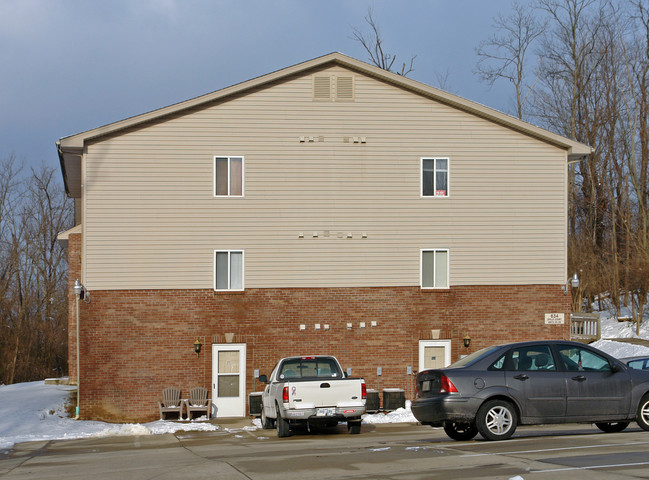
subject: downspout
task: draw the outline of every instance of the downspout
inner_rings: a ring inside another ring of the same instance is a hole
[[[77,384],[77,397],[76,414],[75,419],[78,420],[80,416],[80,342],[79,327],[80,319],[79,300],[83,299],[86,303],[90,303],[90,297],[84,286],[80,282],[77,278],[73,287],[73,291],[75,295],[76,317],[76,340]]]
[[[76,413],[75,420],[79,420],[80,414],[80,349],[79,342],[80,338],[79,333],[79,321],[80,317],[79,308],[79,295],[75,295],[76,311],[76,352],[77,374],[77,380]],[[75,290],[79,284],[79,280],[77,278],[75,285]]]

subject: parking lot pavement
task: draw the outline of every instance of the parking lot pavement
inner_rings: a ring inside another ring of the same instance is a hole
[[[345,424],[316,433],[301,429],[288,438],[277,438],[275,430],[250,429],[249,421],[221,422],[218,432],[178,432],[174,434],[112,437],[62,441],[19,443],[9,456],[0,461],[1,480],[54,479],[114,480],[166,479],[273,480],[302,480],[306,478],[344,478],[348,480],[391,479],[403,480],[464,478],[509,479],[517,476],[539,480],[565,478],[589,480],[647,478],[649,435],[635,426],[622,433],[606,434],[591,425],[520,427],[510,441],[488,442],[476,437],[474,441],[458,442],[448,439],[443,430],[412,424],[391,424],[363,425],[360,436],[348,434]]]

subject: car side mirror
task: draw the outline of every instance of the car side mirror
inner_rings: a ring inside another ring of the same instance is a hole
[[[268,383],[268,380],[266,375],[260,375],[258,378],[259,381],[264,383]]]
[[[611,371],[612,369],[612,373],[616,373],[622,371],[622,369],[617,363],[613,363],[612,366]]]

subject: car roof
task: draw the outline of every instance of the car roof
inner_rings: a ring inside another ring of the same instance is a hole
[[[639,360],[649,359],[649,355],[640,355],[638,356],[633,356],[620,358],[619,360],[626,362],[630,361]]]
[[[581,342],[577,342],[568,340],[554,339],[549,339],[547,340],[538,340],[517,342],[500,344],[494,346],[506,348],[504,347],[523,346],[544,345],[551,344],[560,345],[589,346],[586,344]]]

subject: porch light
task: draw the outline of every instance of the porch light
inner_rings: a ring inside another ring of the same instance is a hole
[[[567,280],[566,284],[562,286],[562,290],[564,294],[567,294],[570,290],[572,288],[576,288],[579,286],[580,282],[577,273],[573,273],[575,274]]]
[[[77,278],[73,286],[73,292],[77,297],[79,299],[83,300],[87,303],[90,303],[90,294],[86,289],[80,282]]]
[[[199,356],[202,346],[201,342],[197,339],[196,340],[194,343],[194,352]]]
[[[469,348],[471,341],[471,339],[468,333],[467,333],[463,339],[463,341],[465,348]]]

